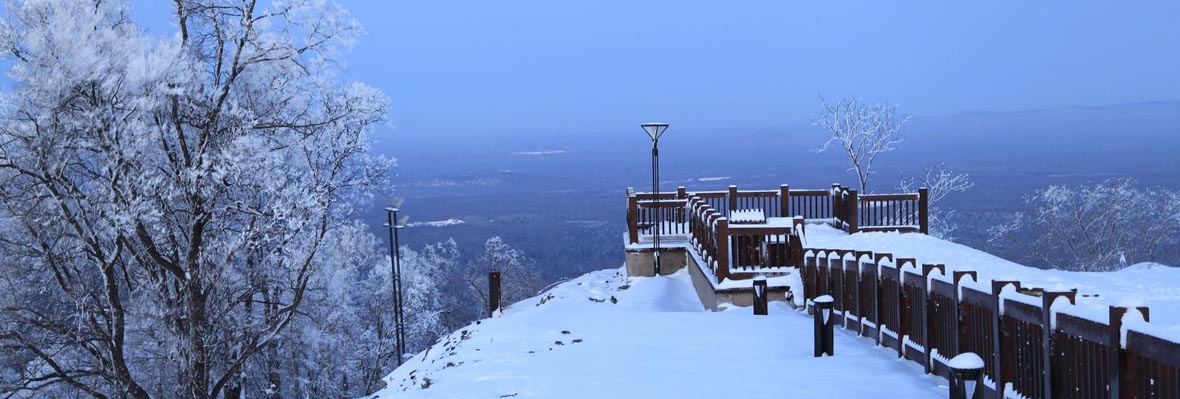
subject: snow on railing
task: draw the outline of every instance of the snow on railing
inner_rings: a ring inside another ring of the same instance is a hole
[[[628,203],[627,217],[630,244],[639,244],[641,235],[653,234],[656,230],[662,235],[683,234],[688,198],[698,198],[732,223],[737,223],[746,218],[759,219],[752,211],[759,210],[761,219],[802,217],[805,221],[829,223],[837,228],[850,233],[861,231],[903,231],[924,232],[928,230],[927,202],[926,189],[920,189],[918,193],[861,195],[854,189],[835,184],[830,189],[808,190],[792,189],[787,185],[781,185],[778,190],[740,190],[733,184],[724,191],[701,191],[691,192],[682,187],[673,192],[655,194],[636,192],[631,188],[627,189]]]
[[[1006,387],[1008,396],[1048,397],[1053,387],[1067,387],[1079,397],[1166,397],[1180,386],[1180,332],[1148,324],[1150,311],[1145,307],[1109,306],[1105,315],[1096,314],[1088,308],[1075,305],[1077,290],[1055,291],[1025,287],[1018,281],[977,282],[975,271],[954,271],[948,279],[943,265],[922,264],[915,259],[897,258],[890,254],[844,250],[804,248],[802,275],[805,303],[823,294],[838,298],[832,310],[860,316],[845,323],[844,327],[896,350],[899,356],[923,365],[928,372],[944,376],[949,374],[948,359],[965,352],[983,353],[986,386],[994,393],[996,387]]]

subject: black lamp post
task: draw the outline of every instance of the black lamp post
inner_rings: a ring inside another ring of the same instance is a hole
[[[405,227],[409,217],[404,215],[399,218],[398,213],[404,200],[396,197],[391,200],[389,207],[385,208],[387,215],[387,222],[385,226],[389,228],[392,286],[394,305],[394,317],[397,360],[399,367],[403,362],[403,358],[405,354],[405,340],[404,311],[401,279],[400,256],[400,245],[398,237],[398,231]]]
[[[656,219],[653,228],[653,244],[654,266],[654,274],[658,276],[660,273],[660,231],[662,227],[662,210],[660,207],[659,184],[658,140],[670,125],[666,123],[645,123],[640,125],[652,140],[652,181],[654,204]]]
[[[814,357],[830,356],[834,356],[834,341],[832,317],[834,298],[828,294],[812,299],[815,307],[814,320]]]

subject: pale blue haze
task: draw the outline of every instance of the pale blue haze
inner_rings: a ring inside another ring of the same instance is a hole
[[[857,95],[900,102],[906,111],[921,115],[938,115],[970,110],[1020,110],[1180,99],[1180,1],[1108,2],[1086,1],[1037,2],[1019,1],[984,2],[782,1],[398,1],[344,1],[369,31],[348,59],[351,77],[383,88],[393,100],[397,131],[402,134],[557,133],[614,131],[647,120],[668,120],[676,127],[708,128],[783,125],[803,122],[816,111],[820,92],[830,96]],[[136,1],[139,19],[166,17],[171,11],[171,1]],[[155,22],[148,27],[165,32],[171,25]]]

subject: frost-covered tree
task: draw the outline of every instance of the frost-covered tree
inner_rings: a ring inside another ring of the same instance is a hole
[[[1047,266],[1066,270],[1097,271],[1116,270],[1127,264],[1157,260],[1160,250],[1180,243],[1180,192],[1137,187],[1133,179],[1123,178],[1108,180],[1097,185],[1080,187],[1050,186],[1027,198],[1026,202],[1032,211],[1019,213],[1010,222],[991,228],[991,242],[1012,247],[1025,252]]]
[[[294,368],[293,348],[281,346],[294,324],[304,319],[305,302],[344,284],[323,280],[328,269],[353,267],[372,261],[363,248],[327,244],[352,224],[353,211],[385,178],[392,161],[368,155],[369,131],[385,118],[389,102],[379,90],[338,79],[338,58],[359,32],[358,23],[333,1],[294,1],[263,5],[253,0],[176,0],[176,35],[150,38],[129,20],[126,3],[115,0],[28,0],[7,2],[0,38],[12,84],[0,101],[0,277],[0,352],[9,368],[0,374],[0,391],[19,397],[166,397],[211,398],[279,396],[299,382],[274,371]],[[342,319],[326,321],[320,328],[342,325]]]
[[[541,287],[541,280],[529,258],[522,252],[511,247],[498,236],[494,236],[485,242],[484,251],[471,267],[467,269],[466,280],[471,290],[480,300],[477,311],[481,318],[488,307],[488,273],[494,271],[501,272],[501,302],[504,306],[534,296]]]
[[[898,115],[897,104],[883,103],[866,104],[859,98],[847,98],[831,103],[821,97],[823,109],[819,116],[813,121],[814,125],[824,128],[829,135],[828,139],[817,151],[821,152],[837,147],[843,150],[849,158],[851,165],[849,170],[856,173],[861,193],[870,193],[867,189],[875,161],[882,154],[895,150],[904,140],[901,128],[909,120],[909,116]]]
[[[953,220],[955,210],[943,206],[939,206],[944,198],[952,193],[966,191],[975,185],[970,179],[968,174],[956,172],[942,163],[937,166],[925,168],[924,175],[921,179],[913,179],[903,180],[897,187],[902,192],[916,192],[921,187],[927,187],[929,214],[929,234],[936,237],[950,240],[954,239],[953,233],[958,230],[958,225]]]

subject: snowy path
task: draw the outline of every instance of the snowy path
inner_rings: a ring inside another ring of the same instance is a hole
[[[920,234],[882,233],[861,233],[850,235],[826,225],[807,225],[804,247],[851,249],[893,253],[896,257],[915,258],[921,263],[945,264],[948,270],[977,270],[984,292],[991,292],[986,282],[992,280],[1020,280],[1025,286],[1061,290],[1077,288],[1080,295],[1098,295],[1078,298],[1078,306],[1074,312],[1105,322],[1107,317],[1107,307],[1111,305],[1136,306],[1148,306],[1151,310],[1151,325],[1168,331],[1175,336],[1180,336],[1180,268],[1148,263],[1134,265],[1117,272],[1073,272],[1032,268],[1009,261],[976,249]]]
[[[753,316],[747,307],[714,313],[703,310],[684,271],[669,277],[633,278],[629,285],[619,269],[589,273],[554,289],[551,297],[529,299],[514,306],[501,318],[486,320],[451,335],[424,354],[420,354],[386,378],[394,386],[371,397],[376,398],[558,398],[635,398],[806,397],[865,398],[885,396],[914,398],[946,396],[945,380],[925,375],[917,365],[896,359],[896,354],[837,328],[836,358],[812,358],[812,319],[779,303],[772,304],[770,316]],[[421,388],[428,378],[429,388]]]

